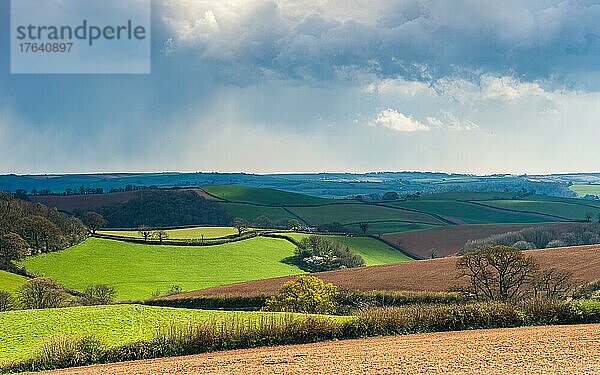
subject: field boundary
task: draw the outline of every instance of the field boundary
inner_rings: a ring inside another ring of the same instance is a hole
[[[465,203],[469,203],[485,207],[489,209],[496,209],[501,211],[505,211],[509,212],[518,213],[532,214],[550,218],[559,219],[560,221],[573,222],[580,222],[580,221],[555,215],[547,214],[542,213],[534,211],[518,210],[506,208],[502,208],[489,205],[482,203],[487,201],[460,201]]]

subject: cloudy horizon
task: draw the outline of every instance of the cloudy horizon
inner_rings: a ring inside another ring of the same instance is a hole
[[[148,75],[11,75],[9,54],[0,54],[0,174],[105,172],[202,171],[263,173],[298,172],[434,171],[481,174],[505,173],[526,174],[597,172],[596,149],[600,133],[600,23],[600,5],[590,1],[494,1],[285,0],[159,0],[152,3],[152,73]],[[0,0],[0,51],[8,51],[10,8],[8,0]]]

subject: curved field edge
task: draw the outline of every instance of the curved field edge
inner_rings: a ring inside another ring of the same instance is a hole
[[[357,236],[323,235],[326,238],[346,246],[355,254],[360,255],[364,260],[366,266],[370,266],[409,261],[415,260],[385,242],[371,237]],[[281,233],[281,236],[288,237],[297,242],[310,236],[310,234],[300,233]]]
[[[19,289],[28,279],[22,276],[0,270],[0,291],[4,291],[8,292],[13,293]]]
[[[286,240],[261,237],[256,237],[247,240],[220,245],[199,247],[193,246],[169,246],[137,244],[128,242],[91,238],[80,244],[63,251],[31,257],[18,263],[34,274],[52,277],[71,289],[82,290],[92,284],[107,284],[116,288],[118,300],[138,300],[147,298],[154,294],[168,292],[175,284],[185,290],[189,290],[277,276],[300,274],[304,272],[294,265],[284,263],[283,260],[293,255],[295,246]]]
[[[566,369],[573,373],[600,373],[600,324],[580,325],[528,327],[418,334],[402,336],[385,337],[230,351],[184,357],[121,363],[58,371],[56,374],[66,375],[83,373],[91,375],[113,373],[128,375],[157,373],[186,375],[199,374],[261,374],[265,372],[343,374],[387,373],[393,368],[394,372],[410,374],[441,374],[470,372],[475,373],[516,374],[554,374]],[[585,361],[574,361],[573,358],[585,358]]]
[[[172,229],[167,229],[164,231],[168,234],[168,239],[199,239],[204,238],[208,239],[225,237],[237,234],[238,232],[235,228],[230,227],[193,226],[195,227]],[[101,230],[96,232],[99,234],[135,238],[142,239],[143,237],[138,230]]]
[[[455,268],[457,257],[421,260],[383,265],[324,272],[313,274],[323,280],[343,288],[364,291],[420,291],[443,292],[456,286],[464,286],[465,280],[459,279]],[[600,245],[582,246],[536,250],[530,250],[525,253],[533,256],[542,268],[554,268],[571,271],[575,281],[582,284],[600,279]],[[237,295],[275,294],[280,287],[293,277],[278,277],[278,278],[258,280],[229,285],[225,285],[191,292],[182,293],[170,298],[188,298],[196,296]]]
[[[102,345],[108,348],[153,338],[159,328],[164,328],[170,325],[206,322],[225,322],[234,320],[247,321],[255,321],[261,317],[304,316],[300,314],[267,313],[253,312],[210,311],[122,304],[118,305],[77,307],[37,310],[19,310],[0,313],[0,363],[26,359],[46,340],[54,336],[64,335],[68,336],[91,335],[101,341]]]

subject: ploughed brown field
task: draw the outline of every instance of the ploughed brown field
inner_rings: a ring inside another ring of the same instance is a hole
[[[457,257],[443,258],[408,262],[340,270],[318,273],[314,275],[339,287],[365,291],[379,290],[394,291],[446,291],[455,286],[464,285],[465,279],[458,280],[455,266]],[[581,284],[600,279],[600,245],[570,247],[525,251],[535,258],[542,268],[554,268],[571,271],[576,282]],[[221,286],[174,295],[168,298],[179,298],[199,296],[241,294],[254,295],[262,293],[275,294],[282,284],[294,277],[279,277]]]
[[[96,207],[100,207],[112,204],[125,202],[135,197],[141,191],[129,191],[125,192],[120,192],[99,194],[79,195],[71,195],[67,196],[57,195],[30,196],[30,200],[35,203],[40,203],[50,207],[55,207],[61,211],[70,212],[81,211]],[[207,193],[203,190],[198,188],[192,189],[180,189],[183,191],[193,191],[202,197],[208,200],[219,200],[219,199]]]
[[[575,325],[571,326],[549,326],[437,333],[375,338],[222,352],[175,358],[169,358],[69,369],[47,373],[64,375],[87,374],[93,375],[116,374],[134,375],[151,374],[350,374],[579,374],[600,374],[600,325]]]
[[[562,232],[578,224],[570,223],[531,223],[527,224],[480,224],[448,226],[425,230],[388,234],[383,235],[382,238],[393,245],[399,246],[411,253],[423,258],[430,257],[432,249],[436,249],[440,257],[452,255],[456,255],[461,248],[465,245],[468,240],[475,239],[482,239],[495,234],[500,234],[513,231],[517,231],[526,228],[540,226],[552,228]]]

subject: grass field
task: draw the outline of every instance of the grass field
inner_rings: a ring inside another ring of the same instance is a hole
[[[0,270],[0,291],[8,291],[6,292],[14,293],[21,285],[27,281],[25,277]]]
[[[353,268],[319,273],[320,278],[339,287],[365,291],[383,290],[392,291],[421,291],[444,292],[456,286],[465,286],[468,281],[465,277],[459,280],[456,268],[456,257],[442,258],[390,264],[370,267]],[[555,268],[572,272],[574,281],[578,284],[582,284],[596,280],[600,274],[600,245],[534,250],[527,251],[527,255],[532,255],[542,269]],[[289,281],[290,277],[282,277],[273,279],[251,281],[233,285],[227,285],[186,293],[182,297],[223,295],[238,294],[276,293],[283,283]]]
[[[377,234],[394,233],[428,229],[436,228],[436,225],[428,224],[412,223],[389,221],[385,221],[381,222],[369,222],[368,227],[367,234]],[[362,231],[358,224],[349,224],[344,226],[358,233],[361,233]]]
[[[81,290],[92,284],[104,283],[116,287],[118,300],[142,299],[149,297],[154,291],[166,292],[174,285],[179,285],[184,291],[250,280],[303,273],[297,266],[285,264],[280,261],[294,254],[294,245],[285,240],[259,237],[237,242],[207,247],[145,245],[93,238],[64,251],[31,257],[19,263],[34,273],[51,277],[76,290]]]
[[[33,351],[46,339],[55,335],[74,335],[91,334],[96,337],[109,347],[142,339],[152,338],[158,327],[189,322],[210,321],[223,321],[235,318],[251,320],[269,313],[251,312],[236,312],[195,310],[122,304],[122,305],[78,307],[55,309],[13,311],[0,313],[0,363],[30,357]]]
[[[397,220],[434,224],[441,224],[438,220],[428,215],[420,213],[372,205],[362,204],[341,204],[339,205],[334,205],[314,207],[295,207],[290,210],[307,221],[312,225],[317,225],[338,222],[342,224],[347,224],[356,223],[362,221]]]
[[[258,188],[229,185],[215,185],[213,186],[205,186],[201,188],[211,194],[222,199],[233,202],[252,203],[257,204],[277,206],[310,205],[314,205],[332,203],[336,202],[329,199],[294,193],[279,190],[264,188]]]
[[[235,228],[231,227],[194,227],[192,228],[166,230],[169,239],[198,239],[203,237],[207,239],[212,238],[224,237],[230,235],[237,234],[238,232]],[[138,238],[143,238],[138,231],[132,230],[130,231],[98,231],[99,234],[102,234]]]
[[[591,195],[599,195],[600,197],[600,185],[598,184],[575,184],[570,187],[571,191],[572,190],[580,196]]]
[[[405,208],[436,214],[454,222],[472,224],[503,223],[530,223],[547,221],[549,220],[540,217],[517,213],[500,211],[473,204],[457,201],[433,200],[420,200],[416,201],[397,202],[392,205]]]
[[[387,245],[383,242],[373,238],[367,237],[326,236],[326,238],[333,240],[349,247],[352,252],[359,255],[364,259],[367,266],[377,265],[400,262],[409,261],[414,260],[401,252]],[[298,241],[311,235],[299,233],[286,233],[284,234]]]
[[[250,223],[255,221],[257,217],[264,215],[268,217],[275,222],[283,220],[298,219],[294,215],[288,212],[284,209],[280,207],[276,207],[256,206],[251,204],[239,203],[218,203],[233,217],[242,217]]]
[[[595,215],[600,212],[600,208],[596,208],[562,202],[527,200],[496,200],[480,202],[493,207],[513,210],[534,212],[549,215],[565,218],[571,220],[584,220],[586,212],[589,212]]]

